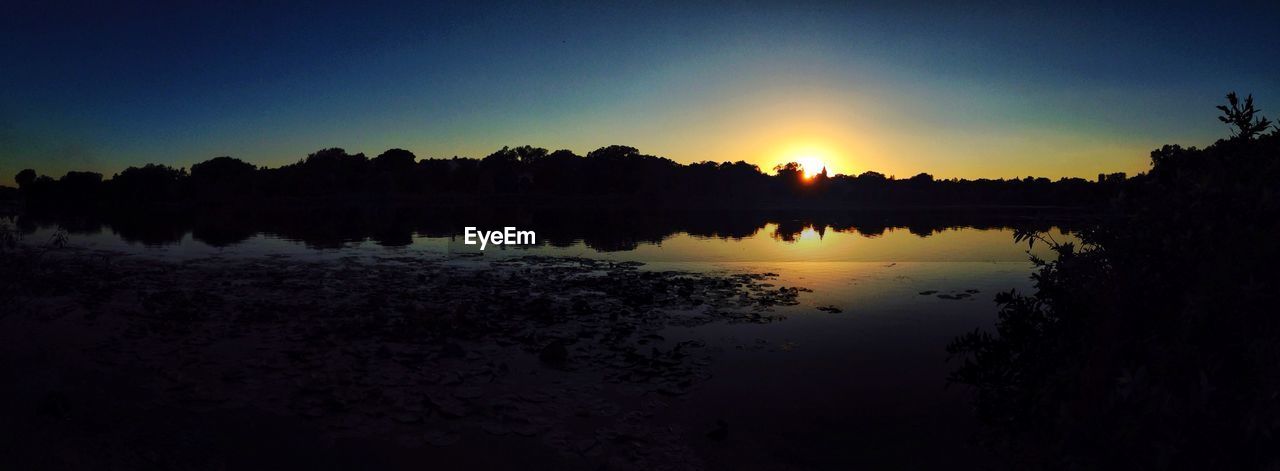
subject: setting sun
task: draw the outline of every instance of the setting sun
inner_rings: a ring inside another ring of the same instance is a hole
[[[812,179],[825,170],[828,175],[836,175],[836,170],[832,165],[834,159],[832,153],[822,147],[811,145],[791,147],[780,153],[780,163],[785,164],[789,162],[797,163],[802,167],[804,179]]]
[[[802,166],[805,179],[812,179],[820,173],[826,168],[824,163],[818,157],[806,156],[804,157],[799,157],[794,160]]]

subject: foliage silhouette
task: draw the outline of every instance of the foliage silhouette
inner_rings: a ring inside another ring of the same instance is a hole
[[[190,170],[155,164],[129,168],[104,181],[85,172],[70,172],[58,181],[25,169],[17,177],[28,209],[47,210],[86,209],[143,210],[160,205],[188,207],[237,206],[253,208],[284,205],[329,204],[339,201],[409,200],[426,205],[454,205],[457,201],[479,198],[553,207],[631,207],[760,209],[797,207],[858,208],[892,206],[1087,206],[1103,203],[1122,186],[1069,177],[1052,182],[1047,178],[958,180],[939,180],[926,173],[902,181],[871,170],[858,175],[828,175],[825,169],[809,179],[798,162],[779,165],[772,176],[745,162],[700,162],[684,165],[665,158],[644,154],[632,146],[607,146],[580,156],[568,150],[551,151],[529,146],[505,147],[483,158],[419,159],[409,151],[393,148],[372,159],[337,148],[322,149],[293,164],[273,168],[259,167],[227,156],[193,164]]]
[[[37,176],[36,172],[32,169],[24,169],[15,175],[14,179],[20,189],[29,186],[36,180]]]
[[[1228,112],[1247,125],[1230,140],[1221,140],[1204,149],[1165,146],[1152,152],[1151,172],[1132,180],[1098,225],[1079,232],[1081,244],[1059,243],[1035,231],[1018,232],[1018,241],[1050,244],[1057,258],[1036,260],[1035,293],[1003,292],[996,300],[1001,306],[995,334],[978,330],[955,340],[947,350],[964,360],[950,380],[976,387],[977,413],[989,427],[991,442],[1012,454],[1020,467],[1244,469],[1275,468],[1280,462],[1280,319],[1275,316],[1280,255],[1274,240],[1280,221],[1280,134],[1258,135],[1251,100],[1240,109],[1232,99]]]
[[[1235,92],[1229,92],[1226,97],[1228,105],[1218,105],[1217,108],[1224,113],[1217,119],[1235,127],[1233,137],[1248,140],[1265,131],[1271,124],[1268,119],[1254,116],[1262,111],[1254,108],[1252,95],[1247,96],[1242,107]]]

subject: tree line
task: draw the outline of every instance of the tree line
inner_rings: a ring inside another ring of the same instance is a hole
[[[158,163],[128,168],[106,179],[96,172],[72,171],[56,179],[26,168],[14,176],[28,208],[69,208],[89,204],[122,207],[168,203],[220,204],[297,202],[311,200],[401,198],[441,201],[453,197],[516,197],[528,201],[547,200],[571,205],[604,197],[653,205],[696,206],[701,203],[745,207],[794,204],[844,206],[917,205],[1047,205],[1074,206],[1100,204],[1127,182],[1124,174],[1100,175],[1097,181],[1073,178],[976,179],[936,179],[926,172],[904,179],[869,171],[856,175],[829,175],[824,171],[809,179],[797,162],[776,166],[772,175],[747,162],[700,162],[684,165],[666,158],[644,154],[633,147],[614,145],[598,149],[581,156],[567,150],[550,151],[532,146],[505,147],[483,158],[419,159],[410,150],[390,149],[372,158],[338,148],[320,149],[295,163],[275,168],[260,167],[232,157],[218,157],[192,165],[189,170]]]

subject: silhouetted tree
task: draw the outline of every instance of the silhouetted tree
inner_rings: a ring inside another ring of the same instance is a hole
[[[59,197],[63,199],[63,203],[74,204],[82,202],[91,202],[98,192],[102,183],[102,174],[93,172],[69,171],[58,180]]]
[[[544,148],[533,147],[528,145],[518,147],[513,150],[520,163],[525,164],[532,164],[537,162],[549,155],[549,151]]]
[[[36,180],[37,176],[36,172],[32,169],[23,169],[15,175],[14,179],[19,188],[20,189],[28,187]]]
[[[222,156],[195,164],[191,167],[190,177],[198,181],[205,181],[214,183],[231,181],[247,177],[253,173],[258,167],[232,157]]]
[[[959,338],[947,349],[965,360],[950,379],[977,387],[976,409],[998,444],[1015,456],[1018,468],[1271,469],[1280,466],[1280,360],[1280,318],[1274,314],[1280,299],[1280,247],[1272,242],[1280,227],[1280,158],[1280,136],[1243,128],[1235,137],[1201,149],[1168,145],[1152,152],[1152,171],[1129,182],[1099,225],[1078,232],[1079,243],[1057,241],[1037,230],[1017,231],[1018,241],[1050,244],[1055,258],[1038,259],[1034,293],[1004,292],[995,299],[1001,306],[995,334],[977,331]],[[1240,109],[1229,95],[1230,110],[1251,110],[1250,100]],[[1262,123],[1251,115],[1240,123]]]
[[[589,159],[604,160],[621,160],[632,157],[636,157],[640,155],[638,149],[630,146],[614,145],[603,147],[590,152],[585,156]]]
[[[195,164],[190,169],[190,180],[191,192],[194,197],[207,201],[242,199],[253,196],[256,166],[231,157],[223,156]]]
[[[777,178],[785,182],[790,182],[802,180],[804,175],[804,171],[802,165],[796,162],[786,162],[788,163],[776,165],[773,170]]]
[[[1216,106],[1224,114],[1217,119],[1236,128],[1233,132],[1233,138],[1248,140],[1265,131],[1271,124],[1268,119],[1254,116],[1262,111],[1254,107],[1252,95],[1248,95],[1241,106],[1240,102],[1235,92],[1231,92],[1226,95],[1229,104]]]
[[[925,173],[920,173],[908,179],[908,181],[919,184],[926,184],[934,182],[934,178],[931,174]]]
[[[142,167],[128,167],[123,171],[113,176],[110,182],[111,191],[115,198],[134,203],[156,203],[176,200],[182,193],[180,184],[187,176],[185,169],[176,169],[165,165],[147,164]]]
[[[859,174],[857,178],[861,181],[868,182],[884,182],[888,180],[886,176],[880,172],[872,171],[867,171]]]
[[[412,167],[416,162],[417,158],[412,152],[402,149],[396,148],[387,150],[371,160],[374,167],[380,170],[397,171],[406,171]]]

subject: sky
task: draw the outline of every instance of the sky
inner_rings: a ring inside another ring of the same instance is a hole
[[[1228,91],[1253,94],[1267,117],[1280,107],[1280,3],[1129,6],[1116,2],[976,3],[961,5],[902,2],[737,2],[718,4],[639,2],[602,6],[596,2],[442,5],[426,3],[173,2],[165,5],[16,1],[0,14],[0,185],[9,185],[22,167],[57,177],[69,170],[93,170],[107,175],[150,162],[182,167],[224,154],[270,167],[296,162],[317,149],[337,147],[374,156],[389,148],[408,148],[420,158],[482,157],[504,146],[531,145],[580,153],[618,143],[681,162],[746,160],[767,170],[786,161],[822,162],[833,173],[854,174],[872,170],[905,178],[924,171],[941,178],[1094,177],[1103,172],[1147,170],[1150,151],[1164,144],[1205,145],[1229,134],[1214,108]]]

